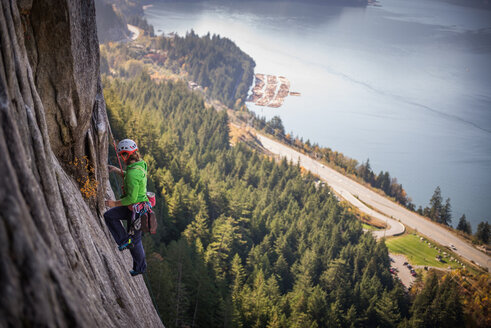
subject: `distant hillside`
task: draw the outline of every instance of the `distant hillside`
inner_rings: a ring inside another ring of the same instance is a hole
[[[364,6],[368,4],[369,0],[295,0],[300,2],[323,3],[328,3],[345,5],[350,6]],[[143,0],[142,3],[144,4],[148,4],[160,2],[176,2],[176,0]],[[293,0],[262,0],[265,2],[274,2],[289,1]],[[239,1],[243,2],[250,1],[258,1],[256,0],[228,0],[230,2],[235,2]],[[205,1],[209,0],[182,0],[181,1],[194,2]],[[226,2],[227,0],[223,0],[221,1]],[[112,1],[118,1],[114,0]]]
[[[441,0],[443,1],[462,6],[468,7],[472,7],[484,9],[491,10],[491,0]]]

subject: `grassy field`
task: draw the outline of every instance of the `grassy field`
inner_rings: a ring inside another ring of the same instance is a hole
[[[370,231],[381,230],[381,228],[373,226],[374,225],[365,224],[367,223],[362,223],[362,227],[365,229],[369,230]]]
[[[454,269],[463,267],[459,263],[452,259],[453,254],[449,254],[449,250],[442,247],[440,249],[439,247],[429,243],[425,240],[421,240],[419,235],[412,234],[404,234],[406,235],[391,238],[386,240],[386,245],[391,253],[402,254],[406,256],[411,264],[416,265],[432,266],[433,267],[446,268],[450,267]],[[436,260],[436,255],[441,255],[443,259],[443,263]],[[444,252],[446,252],[446,257],[444,253]]]

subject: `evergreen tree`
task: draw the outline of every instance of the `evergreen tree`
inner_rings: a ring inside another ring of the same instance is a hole
[[[427,277],[424,286],[423,290],[417,295],[412,306],[411,311],[412,315],[411,322],[412,327],[436,327],[436,318],[437,314],[433,312],[432,304],[436,297],[438,292],[438,279],[435,273],[431,272]]]
[[[489,223],[484,221],[478,224],[475,236],[481,242],[485,244],[488,244],[491,240],[491,228]]]
[[[472,234],[472,231],[470,223],[466,219],[466,217],[464,213],[459,220],[459,222],[456,228],[456,229],[464,232],[465,233],[470,234],[468,235]]]
[[[401,320],[400,310],[396,299],[394,299],[388,292],[384,292],[381,297],[377,302],[375,306],[375,309],[377,313],[381,323],[380,327],[396,327]]]
[[[376,183],[375,187],[382,189],[386,194],[389,194],[390,193],[390,189],[391,179],[389,173],[390,172],[385,172],[381,171],[377,177],[376,179]]]
[[[434,272],[430,272],[423,289],[419,295],[417,295],[412,307],[412,315],[411,322],[413,327],[464,327],[464,319],[462,305],[458,291],[458,287],[452,278],[451,274],[444,277],[441,284],[438,283],[438,278]]]
[[[450,200],[450,198],[447,198],[447,199],[444,206],[443,205],[440,217],[440,222],[448,226],[450,225],[452,218]]]
[[[437,326],[444,327],[454,327],[456,328],[464,326],[464,316],[457,284],[452,278],[451,274],[448,274],[441,283],[439,287],[438,294],[433,302],[433,307],[436,314],[437,322]]]
[[[207,246],[209,237],[209,232],[207,222],[207,213],[202,210],[201,209],[195,217],[194,221],[189,224],[186,228],[183,234],[186,238],[190,244],[199,240],[201,247]]]
[[[431,196],[430,202],[429,217],[434,221],[441,223],[441,215],[443,206],[442,205],[442,200],[441,191],[439,186],[437,186],[432,197]]]
[[[270,131],[271,134],[279,136],[283,136],[285,133],[284,127],[281,118],[278,116],[274,116],[269,122],[269,128],[273,131]]]
[[[368,158],[366,162],[361,164],[358,170],[358,175],[365,181],[371,184],[374,182],[374,174],[371,168],[370,163]]]

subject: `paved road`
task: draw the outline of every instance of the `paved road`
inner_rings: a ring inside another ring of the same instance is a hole
[[[128,24],[127,25],[128,28],[132,34],[131,38],[132,40],[136,40],[139,37],[140,33],[140,29],[138,27]]]
[[[260,140],[264,148],[275,154],[285,157],[295,163],[299,161],[301,166],[320,176],[333,190],[362,211],[383,221],[386,221],[390,226],[390,230],[376,231],[378,238],[385,233],[387,236],[402,233],[404,230],[404,226],[400,222],[409,227],[445,246],[452,244],[457,248],[453,251],[466,259],[471,260],[483,267],[487,267],[491,272],[491,258],[466,242],[462,240],[446,229],[412,212],[343,175],[332,169],[288,147],[261,134],[257,134],[258,139]],[[370,209],[362,203],[367,204],[378,211],[386,215],[383,215]]]

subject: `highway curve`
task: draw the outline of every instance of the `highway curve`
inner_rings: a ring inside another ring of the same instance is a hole
[[[296,151],[291,148],[261,134],[256,134],[264,148],[268,150],[272,153],[288,159],[295,163],[299,162],[301,166],[320,176],[332,189],[342,197],[368,215],[375,217],[385,222],[390,226],[389,230],[378,231],[374,233],[377,237],[395,235],[402,233],[404,231],[404,227],[401,223],[415,230],[442,245],[445,246],[452,244],[457,248],[453,251],[463,257],[474,262],[482,267],[486,267],[491,271],[491,258],[471,245],[461,239],[445,228],[425,218],[382,196],[334,170],[307,156]],[[367,204],[377,211],[368,208],[365,204]]]

